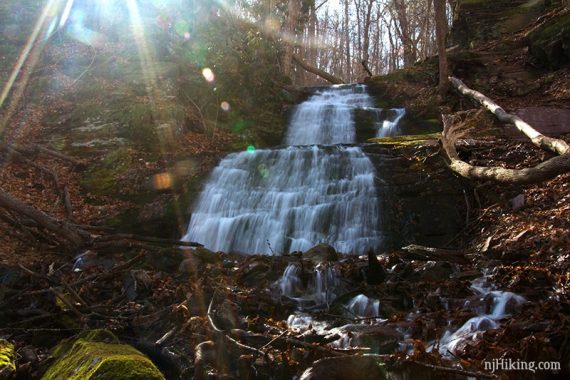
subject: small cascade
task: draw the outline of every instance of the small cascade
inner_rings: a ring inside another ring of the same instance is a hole
[[[299,289],[300,289],[302,284],[300,276],[300,267],[294,264],[289,264],[286,268],[279,282],[279,286],[280,294],[287,297],[293,297],[298,294]]]
[[[292,116],[285,140],[286,145],[310,145],[314,144],[327,145],[350,143],[356,142],[353,110],[359,108],[366,108],[372,106],[372,98],[367,94],[365,86],[361,85],[353,86],[334,86],[330,89],[319,91],[306,101],[297,106]]]
[[[466,342],[477,340],[483,332],[492,329],[498,328],[500,324],[500,320],[508,316],[510,311],[526,302],[525,298],[512,292],[504,291],[491,291],[487,288],[481,285],[481,280],[474,282],[472,289],[479,293],[482,301],[492,297],[491,310],[483,313],[466,321],[460,328],[453,332],[447,331],[441,339],[439,343],[439,350],[442,354],[446,355],[450,352],[455,355]]]
[[[317,304],[328,303],[332,302],[336,297],[335,291],[340,285],[340,279],[336,269],[332,266],[320,264],[313,270],[313,276],[308,289],[311,296]]]
[[[405,116],[406,112],[406,108],[395,108],[390,110],[395,114],[391,119],[386,119],[381,122],[381,126],[378,127],[377,137],[388,137],[400,135],[398,128],[399,123],[401,119]]]
[[[282,276],[276,283],[280,296],[287,297],[296,301],[299,309],[312,308],[326,306],[336,298],[338,291],[341,286],[340,276],[334,265],[321,263],[316,266],[310,275],[310,278],[307,285],[303,287],[301,268],[295,264],[290,264],[286,267]]]
[[[370,298],[363,294],[360,294],[355,297],[351,299],[346,306],[347,312],[347,317],[375,318],[380,316],[380,301],[376,299]]]

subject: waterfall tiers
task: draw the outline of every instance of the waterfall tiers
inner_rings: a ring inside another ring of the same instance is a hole
[[[315,94],[295,108],[285,139],[286,147],[229,154],[212,172],[193,210],[185,240],[198,242],[215,251],[250,253],[277,254],[306,250],[319,243],[328,243],[340,252],[361,254],[370,249],[379,249],[382,245],[380,226],[381,216],[375,186],[375,170],[371,161],[358,146],[344,146],[339,144],[354,144],[356,140],[354,109],[369,110],[374,114],[379,115],[373,107],[373,99],[367,94],[365,85],[349,85],[317,90]],[[400,110],[389,121],[377,120],[378,128],[388,126],[392,135],[398,121],[404,114]]]

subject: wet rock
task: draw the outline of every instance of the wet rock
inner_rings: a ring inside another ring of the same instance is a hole
[[[41,379],[45,380],[66,379],[74,378],[81,379],[96,379],[163,380],[164,376],[146,356],[131,346],[118,343],[118,339],[110,332],[105,330],[96,330],[82,334],[76,341],[64,341],[53,349],[53,354],[56,359],[55,363],[47,371]]]
[[[16,370],[15,353],[13,344],[5,340],[0,340],[0,379],[9,379],[13,377]]]
[[[315,265],[323,262],[332,261],[338,261],[339,255],[333,247],[327,244],[318,244],[304,253],[303,258],[311,261]]]
[[[381,354],[389,354],[395,352],[398,348],[399,342],[403,340],[403,335],[391,327],[383,326],[357,325],[348,325],[340,330],[347,333],[347,337],[344,343],[345,343],[347,347],[367,347],[371,349],[370,353]]]

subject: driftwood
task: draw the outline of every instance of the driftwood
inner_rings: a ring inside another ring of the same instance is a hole
[[[471,98],[479,103],[492,113],[502,122],[512,124],[520,131],[526,135],[537,146],[543,149],[551,151],[560,155],[570,153],[570,147],[565,141],[548,137],[543,135],[516,115],[510,114],[486,96],[466,86],[462,81],[457,78],[450,76],[449,79],[452,85],[462,94]]]
[[[346,84],[343,80],[335,76],[315,67],[308,64],[296,55],[293,55],[293,60],[300,66],[305,70],[314,74],[326,80],[331,83],[336,84]]]

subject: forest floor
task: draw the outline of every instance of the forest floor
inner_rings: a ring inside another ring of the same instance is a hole
[[[352,256],[332,259],[325,255],[243,256],[169,247],[167,242],[138,244],[67,252],[53,243],[52,237],[23,218],[0,209],[0,335],[16,344],[17,364],[16,379],[39,378],[53,361],[49,349],[63,338],[71,337],[88,328],[107,328],[151,357],[170,379],[210,373],[238,378],[293,378],[322,358],[322,366],[314,366],[318,378],[379,378],[388,372],[406,373],[414,378],[464,378],[468,376],[490,378],[567,378],[570,372],[570,300],[570,173],[544,183],[522,186],[473,183],[473,193],[466,197],[471,209],[464,229],[450,246],[454,257],[436,262],[401,249],[377,255],[384,279],[379,284],[366,274],[375,273],[368,258]],[[86,192],[82,181],[85,169],[101,163],[104,153],[71,157],[75,163],[41,152],[30,161],[19,160],[3,149],[0,190],[60,220],[89,229],[95,238],[123,230],[107,228],[107,220],[139,206],[125,199]],[[515,48],[499,49],[496,41],[479,47],[465,60],[455,60],[455,73],[509,111],[529,106],[566,108],[570,99],[570,72],[566,67],[555,72],[533,68],[523,45],[516,43],[523,35],[512,36]],[[171,155],[156,161],[141,151],[128,151],[129,169],[114,179],[126,193],[149,186],[162,195],[148,210],[161,208],[176,195],[169,184],[161,187],[183,157],[209,157],[198,161],[194,177],[204,176],[233,143],[236,137],[219,130],[215,137],[189,130]],[[533,166],[553,156],[520,139],[475,131],[458,144],[461,157],[472,164],[518,168]],[[451,354],[427,348],[441,340],[449,329],[458,327],[481,312],[489,315],[494,299],[473,291],[473,280],[484,276],[494,289],[524,296],[526,303],[511,302],[507,308],[511,316],[498,320],[498,325],[465,340]],[[315,267],[333,270],[343,280],[334,290],[339,297],[324,306],[317,301],[305,310],[311,314],[310,322],[291,327],[285,321],[300,307],[294,297],[279,295],[285,269],[291,263],[301,268],[299,292],[308,291]],[[65,115],[67,105],[50,97],[50,107],[26,105],[14,116],[4,142],[14,146],[47,145],[52,130],[44,123],[46,108]],[[506,358],[533,361],[554,361],[562,363],[562,372],[488,371],[483,363]],[[346,313],[346,302],[359,293],[381,301],[381,315],[363,318]],[[436,92],[433,80],[397,82],[400,93],[420,94],[426,104],[432,101]],[[454,94],[441,106],[445,113],[460,113],[478,108]],[[67,188],[73,211],[68,220],[61,189],[56,187],[49,173],[57,173],[58,183]],[[473,125],[501,128],[489,115],[474,112]],[[384,370],[372,365],[359,353],[372,353],[387,365]],[[352,348],[332,343],[341,337],[352,340]],[[180,229],[187,223],[180,212]],[[560,136],[570,143],[570,133]]]

